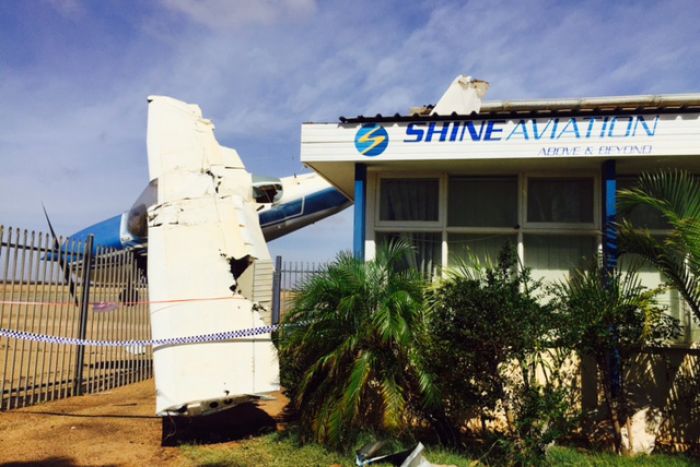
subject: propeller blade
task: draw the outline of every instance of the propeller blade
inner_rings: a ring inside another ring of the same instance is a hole
[[[65,258],[61,252],[61,245],[50,220],[46,209],[42,202],[42,208],[49,227],[50,232],[54,241],[54,249],[57,253],[57,260],[66,281],[69,287],[69,292],[71,297],[74,301],[76,306],[79,306],[79,301],[76,292],[76,285],[70,272],[70,270]]]

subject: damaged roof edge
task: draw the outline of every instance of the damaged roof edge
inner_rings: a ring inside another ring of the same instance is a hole
[[[532,110],[560,110],[564,109],[577,110],[614,107],[625,108],[653,107],[660,108],[673,107],[700,106],[700,93],[687,94],[651,95],[638,95],[582,98],[556,99],[498,101],[484,102],[481,106],[481,112]]]
[[[691,110],[700,111],[700,93],[689,94],[643,95],[579,98],[520,100],[486,101],[482,103],[479,113],[473,113],[469,115],[459,115],[455,113],[448,115],[423,115],[419,114],[403,115],[397,113],[391,116],[384,116],[380,114],[368,117],[361,115],[354,117],[339,117],[340,123],[359,123],[385,121],[421,121],[467,119],[476,119],[496,115],[526,115],[549,114],[553,113],[568,115],[587,114],[599,112],[604,113],[618,112],[623,113],[643,111],[666,113],[682,110]]]

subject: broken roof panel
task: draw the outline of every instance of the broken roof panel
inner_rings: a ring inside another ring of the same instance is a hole
[[[453,113],[446,115],[433,114],[431,105],[411,109],[412,113],[404,115],[397,113],[393,115],[384,116],[380,114],[373,116],[339,117],[340,123],[358,123],[381,122],[464,120],[490,118],[499,116],[508,117],[551,116],[570,116],[598,114],[611,114],[622,115],[632,113],[669,113],[693,111],[700,111],[700,93],[687,94],[649,95],[558,99],[488,101],[483,102],[478,113],[473,112],[469,115]]]

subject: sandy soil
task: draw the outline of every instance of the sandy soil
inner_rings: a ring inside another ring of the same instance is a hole
[[[154,388],[152,379],[106,392],[56,401],[16,410],[0,413],[0,465],[20,465],[39,464],[68,466],[79,465],[180,465],[186,461],[180,456],[178,447],[161,447],[162,420],[154,415]],[[196,441],[230,445],[241,439],[260,432],[277,429],[286,401],[281,394],[275,394],[276,400],[253,405],[245,404],[207,420],[207,426],[216,434]]]

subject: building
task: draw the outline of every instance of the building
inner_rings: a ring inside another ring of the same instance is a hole
[[[534,276],[555,281],[601,250],[612,258],[617,258],[616,217],[616,191],[629,186],[640,172],[660,168],[680,168],[700,173],[700,94],[480,102],[489,84],[458,76],[436,106],[414,109],[407,115],[341,117],[338,122],[302,124],[301,160],[354,201],[354,251],[357,257],[372,259],[380,242],[394,238],[405,238],[415,245],[415,254],[408,261],[428,275],[436,273],[470,251],[482,258],[495,256],[507,240],[515,244],[522,263],[533,269]],[[686,331],[681,343],[686,344],[700,340],[700,331],[676,292],[668,292],[663,299],[671,314],[680,319]],[[632,221],[661,235],[666,231],[663,221],[648,211],[640,210],[632,214]],[[641,271],[645,284],[655,286],[663,279],[650,267]]]

